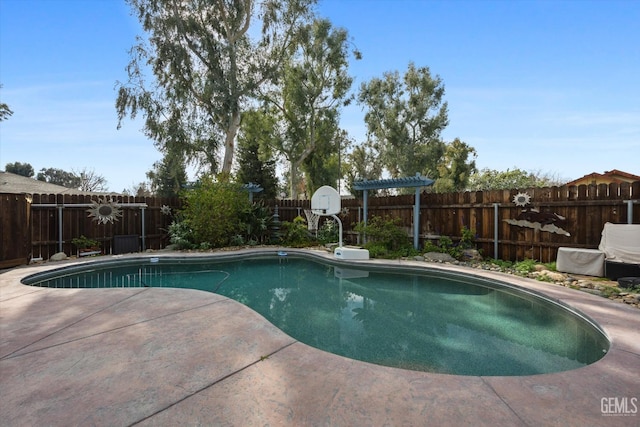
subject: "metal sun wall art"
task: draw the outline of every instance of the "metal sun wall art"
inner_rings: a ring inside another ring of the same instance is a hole
[[[539,210],[526,206],[530,204],[531,198],[527,193],[518,193],[513,198],[513,202],[516,206],[523,207],[527,207],[514,219],[505,219],[504,221],[511,225],[515,225],[521,227],[525,227],[562,235],[570,236],[570,233],[565,230],[566,225],[566,218],[555,213],[545,212],[540,212]]]
[[[122,210],[118,203],[112,199],[108,200],[99,198],[97,201],[92,201],[90,208],[86,210],[89,214],[88,216],[93,218],[93,220],[101,224],[113,223],[119,219],[122,215]]]

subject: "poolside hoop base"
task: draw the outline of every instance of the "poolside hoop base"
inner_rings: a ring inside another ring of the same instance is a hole
[[[369,251],[366,249],[357,248],[337,247],[334,251],[334,255],[336,259],[351,260],[369,260]]]

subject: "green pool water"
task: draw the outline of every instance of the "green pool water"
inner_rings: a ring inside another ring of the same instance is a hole
[[[462,375],[500,376],[529,375],[571,370],[595,362],[604,356],[609,347],[609,341],[595,325],[573,312],[552,302],[505,285],[466,275],[428,271],[420,273],[378,268],[370,271],[345,267],[294,256],[270,256],[226,261],[149,258],[120,263],[92,264],[31,276],[24,280],[26,284],[61,288],[158,287],[188,288],[214,292],[231,298],[255,310],[291,337],[316,348],[347,357],[377,364],[414,370]]]

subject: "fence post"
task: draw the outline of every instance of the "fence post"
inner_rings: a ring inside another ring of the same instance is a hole
[[[145,222],[145,208],[146,207],[142,206],[140,207],[141,211],[141,238],[142,252],[146,251],[146,243]]]
[[[633,206],[634,200],[625,200],[624,203],[627,203],[627,224],[633,224]]]
[[[498,226],[499,222],[498,218],[499,212],[499,203],[493,203],[494,209],[494,259],[498,260],[498,245],[499,247],[498,240]]]
[[[59,231],[58,244],[58,252],[63,252],[63,214],[64,204],[57,206],[58,210],[58,227]]]
[[[420,210],[420,187],[416,187],[415,190],[414,213],[414,237],[413,239],[414,249],[418,250],[419,242],[419,226],[420,220],[419,222]]]

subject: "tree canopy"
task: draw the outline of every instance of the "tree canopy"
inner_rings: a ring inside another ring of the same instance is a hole
[[[348,104],[352,98],[349,92],[353,79],[348,73],[348,61],[350,56],[348,32],[344,29],[333,27],[330,21],[323,19],[317,19],[301,28],[301,37],[291,56],[284,64],[281,80],[268,91],[264,92],[264,97],[278,118],[283,130],[282,137],[276,140],[275,150],[285,157],[289,163],[290,193],[292,198],[297,198],[299,172],[302,168],[306,173],[310,192],[323,184],[334,184],[337,178],[335,167],[333,173],[329,171],[331,162],[337,165],[338,151],[344,138],[339,126],[339,115],[341,107]],[[356,58],[361,57],[358,51],[352,51]],[[335,162],[327,161],[334,156]]]
[[[242,184],[254,183],[259,185],[264,189],[255,197],[260,198],[276,198],[278,182],[276,175],[276,162],[273,158],[271,147],[278,145],[273,140],[279,137],[275,131],[275,117],[260,110],[245,112],[238,137],[238,167],[236,177],[238,182]]]
[[[543,173],[538,171],[526,171],[515,167],[504,171],[485,168],[471,175],[467,189],[473,191],[511,189],[539,188],[563,184],[562,180],[547,173]]]
[[[69,188],[79,188],[82,179],[72,172],[65,171],[61,169],[53,168],[42,168],[37,175],[37,180],[47,182],[53,184],[60,185]]]
[[[15,162],[13,163],[7,163],[5,166],[5,171],[11,173],[27,177],[33,177],[35,173],[34,169],[32,165],[28,163]]]
[[[139,112],[145,116],[145,133],[155,141],[162,152],[177,152],[208,167],[212,173],[218,170],[218,150],[224,150],[221,172],[231,173],[236,137],[240,125],[242,113],[256,96],[259,87],[275,80],[284,61],[299,38],[300,31],[311,15],[314,0],[127,0],[140,21],[149,39],[138,38],[138,43],[130,50],[131,60],[127,68],[129,82],[118,84],[118,95],[116,106],[120,123],[126,116],[135,117]],[[151,82],[147,82],[145,74],[149,69],[153,75]]]
[[[476,159],[476,150],[457,138],[450,143],[446,145],[445,152],[438,166],[438,177],[434,185],[435,192],[451,192],[464,190],[471,176],[476,170],[475,157]]]
[[[443,101],[444,86],[439,76],[433,77],[428,67],[417,67],[411,62],[402,78],[397,71],[384,73],[383,78],[374,78],[361,85],[358,100],[366,109],[365,118],[369,139],[380,154],[381,161],[392,177],[412,176],[419,172],[430,177],[438,176],[438,163],[445,151],[445,144],[440,137],[441,132],[448,124],[448,116],[447,103]]]
[[[170,152],[165,154],[162,160],[154,163],[153,168],[146,173],[146,175],[150,182],[150,188],[137,188],[137,192],[147,191],[160,197],[171,197],[178,196],[181,190],[183,185],[187,183],[187,175],[183,157],[174,152]]]

